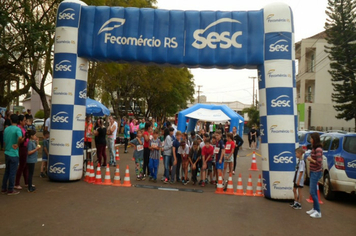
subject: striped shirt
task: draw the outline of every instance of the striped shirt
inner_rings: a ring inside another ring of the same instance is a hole
[[[152,149],[150,151],[150,159],[159,159],[160,157],[160,150]],[[158,138],[155,140],[153,139],[149,141],[149,146],[152,147],[157,147],[161,148],[161,142]]]
[[[317,172],[321,172],[322,170],[322,163],[323,149],[320,147],[319,147],[315,149],[313,148],[310,155],[312,159],[316,161],[316,163],[310,162],[310,171]]]

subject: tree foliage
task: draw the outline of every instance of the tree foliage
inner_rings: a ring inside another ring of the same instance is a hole
[[[332,101],[337,104],[333,106],[338,113],[335,118],[349,120],[355,119],[355,129],[356,127],[356,83],[355,79],[356,69],[356,44],[351,43],[356,41],[356,0],[328,0],[328,6],[326,12],[328,18],[325,24],[328,46],[325,47],[331,61],[329,73],[330,73],[333,87]]]
[[[1,37],[0,49],[1,51],[2,63],[6,63],[6,67],[2,68],[1,73],[7,78],[17,78],[17,80],[23,79],[25,81],[23,89],[14,92],[16,96],[26,93],[31,86],[39,95],[47,116],[49,115],[49,105],[46,100],[45,87],[46,80],[52,72],[52,48],[54,41],[54,25],[56,13],[60,0],[43,1],[39,0],[8,0],[0,5]],[[36,73],[40,70],[42,79],[36,84]],[[8,102],[8,98],[3,98],[2,102]]]
[[[243,113],[247,113],[249,118],[247,125],[250,129],[253,125],[255,125],[259,126],[260,122],[260,118],[259,111],[257,108],[257,106],[252,105],[252,106],[248,108],[244,108],[242,111]],[[258,103],[257,101],[256,103]]]

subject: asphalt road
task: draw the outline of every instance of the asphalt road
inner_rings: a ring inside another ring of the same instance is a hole
[[[321,197],[324,203],[321,207],[322,219],[312,219],[304,212],[311,209],[311,204],[303,200],[303,210],[295,210],[289,207],[289,202],[271,200],[261,197],[234,196],[215,194],[215,187],[209,184],[204,188],[189,184],[185,186],[178,183],[167,186],[161,182],[155,183],[147,181],[136,181],[134,177],[134,163],[131,159],[132,151],[125,155],[121,147],[120,152],[120,173],[123,180],[126,164],[130,167],[131,184],[190,189],[202,189],[203,193],[176,191],[165,191],[154,189],[132,187],[128,188],[123,187],[99,186],[80,181],[66,183],[52,182],[47,179],[39,178],[40,162],[36,166],[34,181],[38,190],[31,194],[23,190],[19,195],[13,196],[0,195],[0,210],[1,214],[0,227],[0,235],[146,235],[231,235],[235,234],[252,236],[265,235],[355,235],[356,197],[345,194],[339,194],[336,201],[328,201]],[[248,174],[252,174],[254,188],[260,171],[248,171],[251,164],[251,150],[246,149],[241,151],[238,159],[237,174],[232,177],[236,189],[238,172],[242,174],[244,186],[246,186]],[[163,165],[161,161],[159,169],[159,178],[163,172]],[[307,186],[304,190],[305,199],[309,197]],[[257,157],[257,166],[261,169],[260,157]],[[2,180],[4,169],[0,169],[0,179]],[[111,174],[113,178],[115,169],[111,167]],[[105,167],[101,174],[105,175]]]

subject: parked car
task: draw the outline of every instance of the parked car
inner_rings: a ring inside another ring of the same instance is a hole
[[[327,133],[320,136],[323,147],[323,174],[319,182],[323,187],[323,194],[326,199],[331,200],[335,198],[335,192],[355,193],[356,189],[356,133],[342,133],[339,132],[335,133]],[[305,153],[306,166],[307,167],[306,176],[308,180],[310,176],[309,162],[306,159],[310,154],[310,150]]]
[[[323,133],[324,132],[316,131],[298,131],[298,138],[299,146],[303,148],[305,150],[309,150],[311,149],[310,136],[311,133],[318,132],[321,136]]]
[[[38,131],[42,132],[43,130],[44,123],[44,119],[34,119],[33,124],[35,127],[37,132]]]

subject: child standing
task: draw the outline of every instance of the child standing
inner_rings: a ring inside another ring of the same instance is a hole
[[[233,134],[231,133],[227,133],[227,140],[225,148],[224,164],[223,177],[224,178],[226,173],[227,167],[228,165],[229,167],[229,174],[232,170],[234,157],[233,156],[235,147],[235,143],[233,140]]]
[[[304,183],[304,179],[305,163],[303,158],[304,150],[300,147],[295,150],[296,156],[298,160],[293,181],[294,186],[293,188],[294,198],[294,202],[289,205],[295,209],[302,209],[301,203],[302,197],[302,190]]]
[[[208,139],[205,140],[205,145],[202,150],[202,159],[203,163],[202,168],[201,186],[204,187],[205,185],[206,174],[206,170],[210,171],[209,172],[211,182],[213,183],[212,176],[212,162],[214,151],[214,147],[210,145],[210,140]]]
[[[181,160],[181,156],[178,152],[178,148],[180,147],[180,143],[182,134],[181,131],[177,131],[175,136],[176,138],[173,142],[172,148],[172,152],[174,160],[173,167],[172,165],[171,178],[170,183],[173,184],[175,176],[176,176],[176,181],[178,182],[182,181],[180,179],[180,170]]]
[[[43,131],[44,140],[43,141],[42,159],[41,168],[41,172],[40,177],[42,178],[46,177],[47,173],[47,163],[49,155],[49,133],[46,129],[45,131]]]
[[[149,141],[150,156],[149,159],[149,171],[150,175],[149,180],[155,182],[156,184],[157,180],[157,175],[159,164],[160,157],[161,143],[160,139],[158,138],[159,134],[159,130],[156,129],[153,133],[153,139]]]
[[[191,165],[192,175],[192,182],[194,186],[197,181],[197,176],[198,168],[198,164],[201,158],[201,149],[199,146],[199,141],[197,140],[196,139],[193,143],[192,147],[189,154],[189,161]]]
[[[143,150],[144,150],[143,146],[144,142],[144,138],[142,136],[142,131],[140,130],[137,131],[137,137],[130,141],[130,143],[134,148],[135,150],[133,154],[133,156],[135,159],[136,168],[135,166],[136,174],[137,178],[136,179],[137,181],[144,180],[145,180],[145,177],[143,175]]]
[[[222,175],[222,174],[224,167],[225,146],[222,138],[222,132],[218,131],[216,133],[216,142],[217,140],[216,146],[214,150],[214,154],[216,154],[216,167],[218,174],[218,176]],[[225,177],[223,176],[222,176],[223,178]]]
[[[172,166],[174,164],[172,152],[173,134],[174,130],[171,126],[168,130],[168,128],[165,129],[164,134],[165,138],[164,140],[164,144],[162,149],[164,158],[164,175],[165,177],[164,182],[166,185],[169,181],[170,171],[170,166]]]
[[[128,145],[128,141],[130,138],[130,127],[128,121],[128,120],[126,117],[124,120],[125,124],[124,129],[124,133],[125,149],[124,153],[128,153],[127,147]]]
[[[37,135],[36,137],[36,132],[35,130],[31,130],[27,132],[30,138],[27,148],[28,148],[27,164],[28,168],[28,192],[32,193],[33,192],[36,190],[34,186],[32,184],[32,180],[34,172],[35,164],[37,162],[38,154],[38,150],[42,147],[39,145],[39,141]]]
[[[183,185],[187,185],[189,183],[188,172],[188,168],[189,162],[188,158],[189,152],[189,146],[186,142],[185,137],[184,140],[180,142],[180,146],[178,149],[178,153],[180,154],[182,161],[182,168],[184,176],[183,178],[182,176],[182,183]]]

